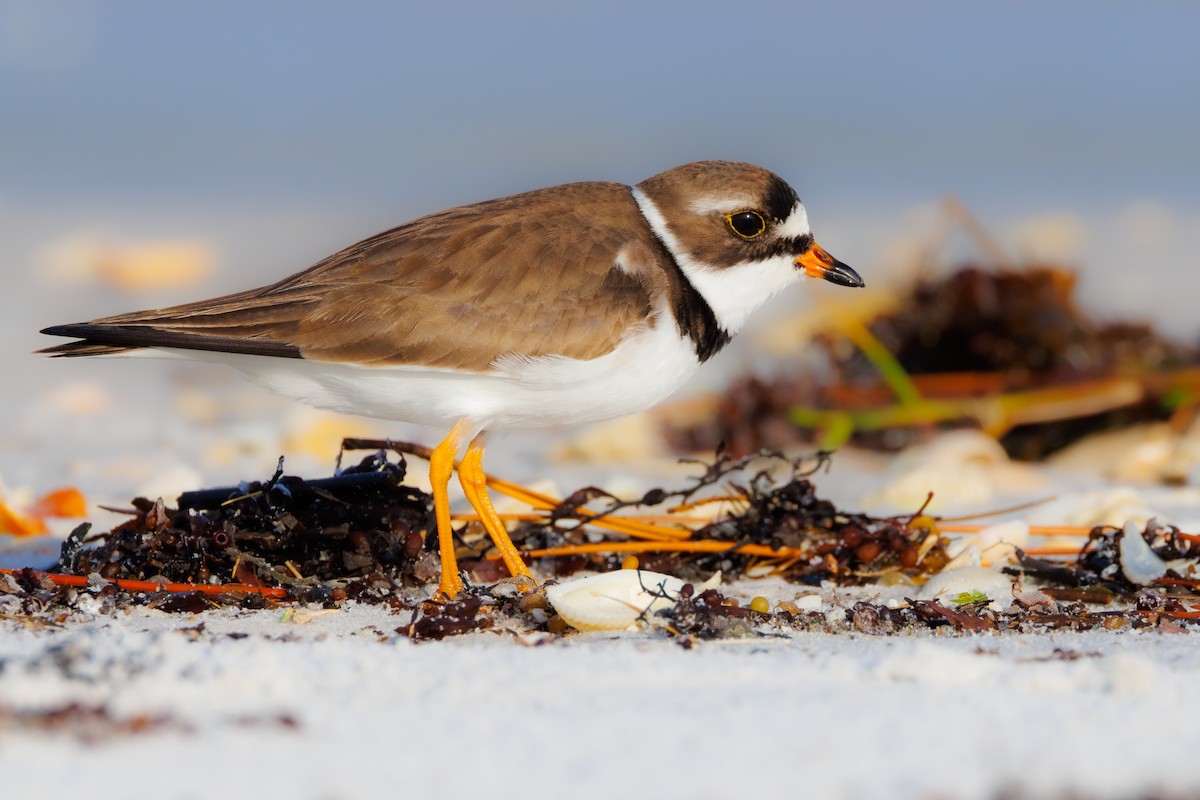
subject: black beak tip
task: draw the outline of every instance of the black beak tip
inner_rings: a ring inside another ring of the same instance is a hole
[[[854,269],[839,261],[830,268],[825,271],[822,277],[826,280],[837,285],[853,288],[864,288],[865,282]]]

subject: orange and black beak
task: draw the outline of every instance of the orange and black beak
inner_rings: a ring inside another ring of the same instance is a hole
[[[834,258],[830,254],[814,242],[809,249],[802,255],[796,258],[794,263],[798,268],[802,268],[809,277],[818,277],[838,285],[856,288],[864,287],[865,283],[855,270]]]

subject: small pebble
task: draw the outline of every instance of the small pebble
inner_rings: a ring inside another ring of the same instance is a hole
[[[855,554],[858,559],[863,562],[869,562],[878,557],[881,551],[881,546],[876,542],[868,541],[856,548]]]
[[[549,605],[544,593],[540,592],[531,592],[521,597],[518,604],[523,611],[529,612],[546,609]]]
[[[882,586],[904,586],[913,587],[917,586],[914,580],[908,575],[898,570],[887,572],[880,576],[877,582]]]

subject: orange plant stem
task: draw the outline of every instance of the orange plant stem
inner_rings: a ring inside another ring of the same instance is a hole
[[[531,558],[602,553],[682,552],[695,552],[710,553],[733,552],[743,554],[779,558],[791,558],[806,555],[796,548],[782,548],[776,549],[763,545],[730,543],[712,540],[689,540],[670,542],[642,541],[632,542],[606,542],[572,545],[526,551],[522,554]],[[498,558],[495,554],[487,556],[489,559]]]
[[[286,589],[275,587],[259,587],[242,584],[208,584],[162,583],[125,579],[105,579],[109,583],[114,584],[123,590],[134,592],[164,592],[175,593],[197,591],[212,595],[234,593],[260,594],[267,598],[280,599],[287,597]],[[89,583],[89,578],[85,576],[65,575],[34,571],[38,577],[47,579],[56,585],[65,586],[86,587]],[[23,570],[0,569],[0,574],[16,575]]]
[[[581,508],[576,510],[576,514],[583,523],[642,539],[661,540],[672,540],[687,539],[691,534],[690,530],[643,523],[618,516],[609,516]],[[486,483],[489,488],[540,509],[551,510],[557,507],[561,502],[553,498],[530,490],[524,487],[490,475],[486,475]]]
[[[1154,612],[1169,617],[1181,619],[1200,619],[1200,611],[1160,611]]]
[[[689,525],[703,525],[711,522],[712,518],[707,518],[669,514],[659,515],[625,515],[610,517],[606,519],[647,523],[663,522]],[[506,512],[498,512],[497,516],[501,521],[532,522],[546,522],[549,518],[545,511],[533,511],[524,513]],[[459,522],[478,522],[482,520],[477,513],[451,513],[452,520]]]
[[[1043,547],[1041,548],[1027,548],[1023,550],[1027,555],[1034,556],[1077,556],[1080,552],[1080,548],[1076,547]]]
[[[1030,525],[1030,534],[1040,536],[1075,536],[1084,537],[1090,534],[1092,528],[1088,526],[1056,525]],[[943,522],[939,521],[938,526],[941,531],[952,533],[976,533],[990,526],[990,525]]]

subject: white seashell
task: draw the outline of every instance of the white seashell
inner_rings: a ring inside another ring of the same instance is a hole
[[[935,494],[929,509],[973,507],[992,502],[998,493],[1029,490],[1040,485],[1043,480],[1025,466],[1012,464],[1001,446],[991,437],[979,431],[961,430],[943,434],[926,444],[910,448],[897,456],[888,469],[888,481],[880,490],[864,499],[864,503],[873,508],[883,509],[920,507],[925,502],[930,491]]]
[[[1058,468],[1074,472],[1097,475],[1119,481],[1146,483],[1158,482],[1170,463],[1179,438],[1165,422],[1134,426],[1122,430],[1094,434],[1071,445],[1049,457],[1048,462]]]
[[[821,596],[817,594],[809,594],[796,597],[794,604],[802,611],[819,611],[823,606],[823,600]]]
[[[685,582],[672,576],[644,570],[620,570],[546,587],[546,597],[557,613],[571,626],[581,631],[622,630],[633,628],[646,614],[669,607],[679,600],[681,590]],[[720,572],[697,588],[698,592],[720,585]]]
[[[862,499],[869,508],[880,510],[914,508],[924,505],[931,491],[935,498],[927,505],[927,510],[940,511],[947,507],[976,506],[992,501],[994,497],[992,484],[985,470],[973,465],[954,467],[943,465],[921,465],[893,478],[879,490]]]
[[[1041,613],[1058,613],[1059,609],[1057,601],[1050,595],[1039,589],[1014,595],[1013,603],[1028,610],[1038,609]]]
[[[989,526],[976,533],[976,542],[981,552],[982,562],[991,565],[1006,563],[1015,563],[1017,548],[1027,548],[1031,529],[1029,523],[1023,520],[1011,520]]]
[[[962,429],[941,434],[924,446],[920,454],[920,462],[930,464],[936,463],[950,465],[977,464],[981,466],[997,466],[1009,463],[1009,459],[1003,447],[992,437],[978,430]]]
[[[966,540],[953,543],[947,550],[947,555],[951,556],[942,571],[982,566],[982,554],[976,543]]]
[[[989,606],[996,610],[1002,610],[1011,603],[1013,579],[995,570],[979,567],[963,567],[955,569],[946,570],[932,577],[923,585],[918,593],[918,599],[929,600],[938,600],[946,605],[952,605],[954,598],[964,593],[981,592],[991,600]]]
[[[755,579],[766,578],[774,574],[778,568],[776,564],[768,563],[761,563],[750,567],[744,570],[743,576],[748,579]]]
[[[1137,585],[1148,585],[1154,580],[1164,575],[1168,568],[1167,564],[1154,553],[1143,537],[1140,526],[1132,519],[1125,523],[1118,545],[1119,558],[1122,572],[1128,580]]]

